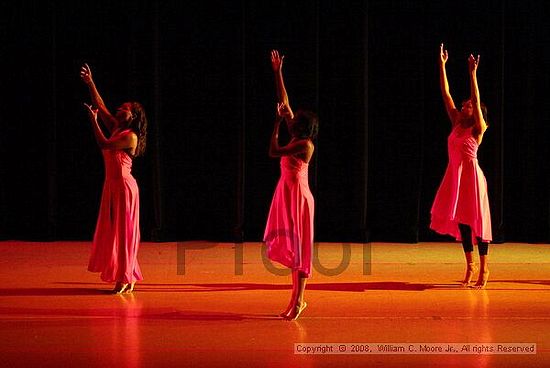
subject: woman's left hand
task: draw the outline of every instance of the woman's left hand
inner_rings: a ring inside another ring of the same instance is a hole
[[[277,103],[277,116],[282,119],[284,119],[291,118],[291,114],[289,109],[287,105],[283,102],[279,103]]]
[[[91,121],[97,121],[97,119],[98,109],[94,109],[92,106],[85,103],[84,104],[88,111],[88,115]]]
[[[474,72],[476,71],[479,64],[480,57],[481,56],[477,55],[477,60],[471,53],[468,59],[469,72]]]

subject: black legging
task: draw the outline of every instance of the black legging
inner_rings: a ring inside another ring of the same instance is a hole
[[[470,226],[463,224],[458,224],[461,235],[463,248],[465,253],[468,252],[473,252],[473,248],[471,230]],[[489,242],[483,242],[481,238],[477,236],[479,256],[485,256],[488,254],[488,250]]]

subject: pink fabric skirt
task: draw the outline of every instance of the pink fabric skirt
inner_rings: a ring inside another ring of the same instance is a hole
[[[271,204],[264,236],[264,240],[268,248],[268,257],[272,260],[301,273],[307,277],[311,275],[314,220],[314,200],[308,184],[307,164],[296,158],[284,156],[281,160],[281,176],[276,187]]]
[[[129,283],[143,279],[137,257],[140,241],[139,216],[139,193],[137,184],[132,176],[106,180],[104,184],[99,213],[94,236],[88,270],[94,272],[100,272],[102,281]]]
[[[462,241],[458,225],[460,223],[469,225],[472,230],[472,242],[476,245],[478,237],[485,242],[492,241],[491,217],[490,213],[486,179],[476,159],[462,160],[458,165],[448,165],[446,172],[437,193],[432,207],[430,228],[439,233],[453,236],[458,241]]]

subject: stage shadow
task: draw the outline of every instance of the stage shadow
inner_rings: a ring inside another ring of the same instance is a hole
[[[250,283],[220,283],[166,284],[144,284],[139,285],[136,291],[145,292],[216,292],[245,290],[249,291],[258,290],[292,290],[291,284],[272,284]],[[452,289],[459,288],[459,285],[451,284],[430,284],[399,282],[369,282],[365,283],[308,283],[306,289],[311,290],[342,292],[365,292],[375,290],[417,291],[423,291],[433,289]]]
[[[140,303],[136,303],[129,301],[124,307],[110,308],[57,308],[53,306],[49,308],[4,307],[0,307],[0,314],[5,320],[7,315],[11,317],[17,316],[21,316],[37,318],[49,318],[54,317],[63,319],[79,317],[80,318],[104,318],[127,319],[156,320],[177,320],[200,321],[233,321],[256,320],[282,320],[282,318],[274,314],[246,314],[212,311],[179,311],[172,308],[144,308]]]
[[[539,285],[550,286],[550,280],[501,280],[503,279],[495,280],[489,279],[489,282],[511,283],[522,284]]]
[[[177,320],[200,321],[233,321],[256,320],[281,320],[281,318],[275,315],[261,314],[250,315],[233,313],[213,312],[204,311],[206,312],[190,311],[175,311],[167,313],[153,314],[144,315],[140,318],[147,319]]]
[[[241,290],[245,291],[264,290],[291,290],[292,286],[287,284],[243,283],[206,283],[170,284],[138,283],[134,293],[172,293],[179,292],[190,293],[213,292],[232,292]],[[415,291],[438,290],[468,290],[461,286],[459,282],[451,284],[435,284],[394,281],[384,282],[328,283],[307,283],[307,290],[342,292],[363,292],[384,290],[389,291]],[[112,295],[111,289],[102,289],[78,287],[57,288],[8,288],[0,289],[0,296],[75,296]],[[508,283],[550,286],[550,280],[490,280],[490,283]],[[104,284],[79,282],[57,282],[56,284],[96,285],[100,286]],[[528,289],[506,288],[499,287],[498,290],[514,290],[535,291],[539,289]]]
[[[87,288],[4,288],[0,290],[0,296],[81,296],[102,295],[106,295],[113,294],[111,289],[106,290]]]
[[[384,282],[345,283],[307,283],[307,290],[313,290],[344,292],[365,292],[371,290],[420,291],[431,290],[470,290],[460,285],[460,281],[456,279],[456,283],[446,284],[432,284],[388,281]],[[287,284],[238,283],[201,283],[177,284],[137,283],[135,292],[216,292],[246,290],[291,290],[293,285]],[[69,295],[101,295],[112,294],[110,289],[106,290],[87,288],[46,288],[14,289],[0,289],[0,296],[28,296]],[[495,283],[510,283],[532,285],[550,286],[550,280],[517,280],[489,279],[488,288],[492,290],[502,290],[535,291],[544,289],[529,289],[493,287]],[[78,282],[56,282],[52,284],[73,285],[105,286],[105,283]]]
[[[286,284],[244,283],[203,283],[181,284],[164,284],[138,283],[135,290],[136,293],[141,292],[217,292],[247,290],[247,291],[260,290],[292,290],[292,285]],[[343,292],[365,292],[371,290],[423,291],[433,289],[454,289],[460,286],[453,284],[431,284],[400,282],[368,282],[366,283],[308,283],[307,290],[313,290]],[[111,289],[100,289],[81,287],[66,288],[8,288],[0,289],[0,296],[70,296],[112,295]],[[53,284],[74,285],[94,285],[101,286],[105,284],[97,283],[75,282],[57,282]]]

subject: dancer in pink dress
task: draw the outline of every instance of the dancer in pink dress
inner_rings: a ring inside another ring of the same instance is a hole
[[[431,221],[430,228],[439,233],[451,235],[462,242],[467,265],[465,277],[462,284],[468,287],[476,270],[473,258],[473,244],[477,242],[480,261],[480,273],[474,288],[485,288],[489,276],[488,261],[488,246],[492,238],[490,213],[486,179],[478,163],[477,156],[477,151],[487,127],[485,106],[480,102],[480,97],[476,74],[480,59],[470,55],[468,60],[471,96],[463,103],[460,111],[456,108],[451,96],[445,68],[448,57],[448,52],[441,43],[439,60],[440,70],[440,85],[446,110],[452,123],[452,130],[448,138],[448,152],[449,162],[443,179],[437,192],[431,211]]]
[[[92,272],[100,272],[103,281],[116,283],[113,293],[133,292],[136,281],[143,279],[137,257],[140,241],[139,214],[139,193],[138,186],[131,172],[133,158],[144,154],[146,139],[147,119],[142,105],[136,102],[127,102],[121,105],[114,116],[107,109],[93,81],[90,67],[86,63],[81,69],[81,77],[88,87],[92,98],[92,105],[86,105],[96,140],[102,152],[105,168],[105,178],[97,223],[88,268]],[[109,133],[107,139],[97,121],[98,114]]]
[[[264,240],[267,245],[269,258],[291,269],[292,273],[293,287],[292,294],[288,307],[280,316],[286,319],[296,320],[307,305],[303,298],[307,279],[311,273],[314,221],[314,200],[308,184],[308,166],[314,151],[313,140],[317,134],[318,126],[318,119],[314,113],[304,110],[298,110],[295,114],[291,109],[284,84],[282,73],[282,67],[284,56],[279,56],[278,51],[273,50],[271,54],[271,62],[275,77],[278,97],[277,114],[271,139],[269,153],[271,157],[280,157],[281,174],[271,204],[264,236]],[[278,140],[280,123],[285,120],[292,140],[286,145],[280,146]]]

